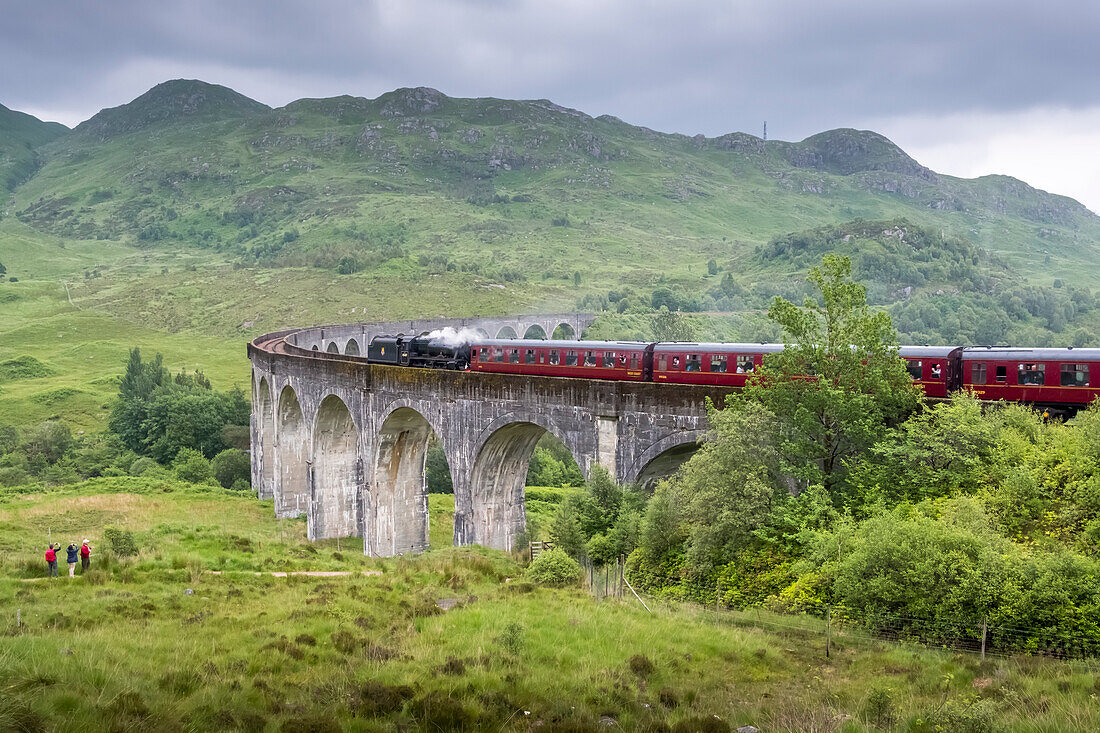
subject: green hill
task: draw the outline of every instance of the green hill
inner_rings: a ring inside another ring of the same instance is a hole
[[[56,122],[44,122],[28,114],[11,110],[0,104],[0,190],[9,190],[33,174],[39,162],[34,149],[66,133],[68,128]]]
[[[372,100],[360,98],[303,99],[274,110],[216,84],[178,80],[161,84],[125,106],[103,111],[39,150],[45,166],[15,192],[15,212],[32,229],[67,237],[116,239],[144,245],[160,242],[219,249],[249,264],[318,266],[340,271],[385,270],[385,263],[410,257],[424,268],[484,273],[494,279],[570,278],[579,269],[597,279],[646,281],[661,275],[691,282],[710,258],[736,265],[757,245],[793,231],[845,221],[899,217],[970,240],[1019,267],[1050,255],[1049,267],[1074,280],[1093,281],[1097,274],[1079,267],[1100,255],[1100,219],[1078,203],[1003,176],[966,180],[935,174],[873,131],[832,130],[796,143],[762,140],[740,132],[715,138],[659,133],[606,116],[597,118],[541,100],[457,99],[428,88],[399,89]]]

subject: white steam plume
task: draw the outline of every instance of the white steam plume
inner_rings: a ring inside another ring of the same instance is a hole
[[[474,329],[464,327],[458,331],[450,326],[430,332],[427,336],[433,343],[452,348],[456,348],[470,342],[483,338],[482,334]]]

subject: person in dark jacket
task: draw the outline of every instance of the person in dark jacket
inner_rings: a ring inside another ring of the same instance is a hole
[[[79,553],[77,546],[71,542],[67,549],[67,560],[69,567],[69,577],[71,578],[75,577],[75,568],[78,561]]]
[[[90,564],[90,547],[87,539],[84,539],[79,553],[81,560],[82,573],[87,572]]]
[[[45,558],[48,565],[50,577],[57,577],[58,574],[57,569],[57,565],[56,552],[52,543],[50,543],[45,554]]]

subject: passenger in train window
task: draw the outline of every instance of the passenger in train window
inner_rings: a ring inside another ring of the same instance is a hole
[[[754,359],[752,355],[743,355],[738,357],[737,358],[737,373],[751,373],[754,369]]]
[[[940,380],[942,372],[941,368],[941,364],[937,362],[931,365],[931,379],[936,380]]]
[[[672,361],[672,369],[677,371],[680,367],[680,356],[673,356]]]
[[[685,371],[690,372],[699,372],[701,369],[701,363],[699,355],[695,354],[688,354],[685,366]]]
[[[713,354],[710,358],[710,371],[713,373],[725,373],[727,370],[727,355]]]
[[[593,367],[597,364],[595,352],[591,351],[586,351],[585,354],[584,366],[589,367]]]
[[[560,362],[560,351],[555,349],[550,351],[549,360],[550,365],[558,365]]]

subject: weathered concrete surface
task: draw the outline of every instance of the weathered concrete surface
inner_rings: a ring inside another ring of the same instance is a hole
[[[705,430],[705,398],[721,402],[730,389],[675,385],[460,372],[372,365],[361,358],[293,345],[282,333],[258,339],[248,347],[253,366],[253,476],[263,492],[263,476],[270,474],[277,516],[306,515],[311,539],[362,534],[366,554],[384,556],[421,551],[428,546],[428,517],[424,465],[428,442],[434,432],[446,454],[456,494],[454,542],[509,549],[526,524],[523,485],[529,460],[538,439],[548,430],[568,447],[586,476],[595,464],[603,465],[621,482],[648,480],[675,467],[695,446]],[[264,421],[264,388],[274,397],[273,422]],[[273,470],[265,464],[274,455]]]

